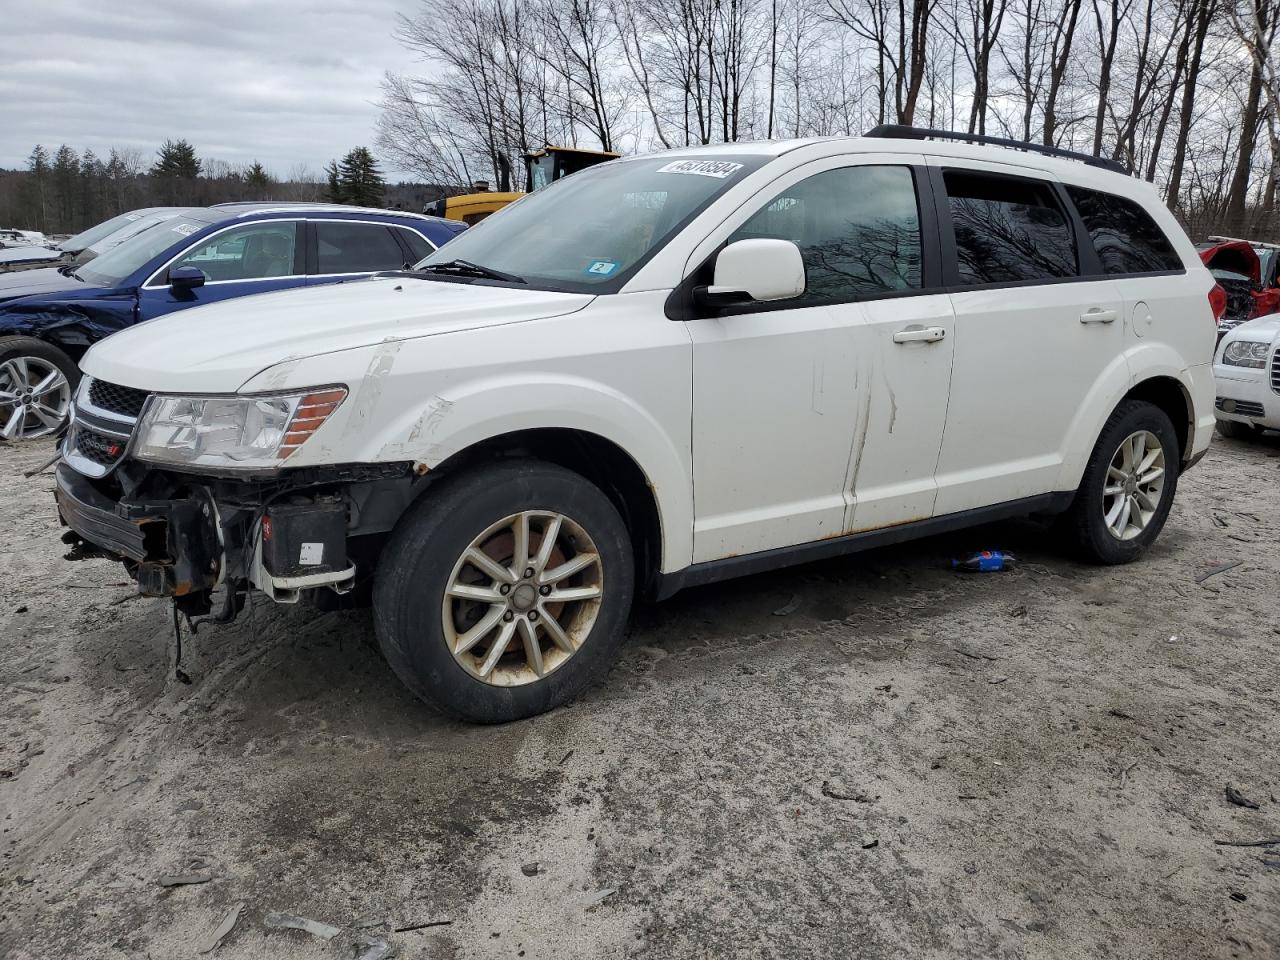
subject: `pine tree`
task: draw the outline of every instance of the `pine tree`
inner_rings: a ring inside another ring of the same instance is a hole
[[[80,221],[78,228],[86,227],[105,219],[106,199],[105,182],[105,166],[90,148],[86,148],[80,159],[79,186]]]
[[[260,200],[267,199],[274,182],[271,176],[259,161],[255,160],[243,173],[243,180],[252,198]]]
[[[360,206],[379,207],[384,205],[385,182],[370,151],[364,147],[355,147],[342,159],[339,171],[341,190],[346,202]]]
[[[32,176],[32,191],[31,202],[38,230],[50,231],[48,212],[49,158],[46,149],[38,143],[28,157],[28,168]]]
[[[54,156],[51,169],[52,179],[56,201],[54,208],[57,212],[57,223],[61,229],[68,229],[78,221],[80,159],[73,149],[64,144],[58,150]]]
[[[345,203],[340,174],[336,161],[331,161],[325,168],[327,180],[326,201],[333,203]]]
[[[184,139],[166,140],[160,149],[156,163],[152,166],[151,175],[158,177],[165,177],[177,179],[192,180],[200,176],[201,164],[195,153],[194,147]]]

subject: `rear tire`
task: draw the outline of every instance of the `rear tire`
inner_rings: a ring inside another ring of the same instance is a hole
[[[1237,421],[1220,419],[1215,422],[1218,433],[1226,438],[1240,440],[1253,440],[1261,435],[1263,429],[1256,425]]]
[[[1128,563],[1140,557],[1155,540],[1164,525],[1175,496],[1180,465],[1180,447],[1171,421],[1164,411],[1149,402],[1132,400],[1121,403],[1109,418],[1098,439],[1071,507],[1063,517],[1063,527],[1078,555],[1086,561],[1108,565]]]
[[[524,460],[483,467],[442,481],[400,519],[379,561],[374,588],[374,623],[381,650],[396,674],[415,695],[444,712],[477,723],[498,723],[526,718],[561,705],[605,675],[622,641],[634,591],[634,560],[627,530],[615,507],[600,490],[580,475],[547,463]]]
[[[52,436],[60,432],[66,425],[72,398],[80,379],[80,372],[75,361],[58,347],[36,338],[25,336],[0,336],[0,440],[16,443]]]

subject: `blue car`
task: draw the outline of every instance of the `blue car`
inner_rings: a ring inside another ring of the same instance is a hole
[[[410,213],[327,204],[234,203],[186,210],[145,229],[87,263],[0,275],[0,438],[12,442],[50,435],[63,427],[79,377],[77,361],[89,345],[125,327],[189,307],[257,293],[350,280],[414,264],[467,227],[462,223]]]

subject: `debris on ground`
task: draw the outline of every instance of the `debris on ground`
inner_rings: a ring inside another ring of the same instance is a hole
[[[318,921],[294,915],[277,912],[269,912],[264,918],[264,926],[273,929],[294,929],[303,931],[326,940],[330,940],[341,932],[340,928]]]
[[[157,884],[162,887],[174,887],[186,885],[196,885],[206,883],[213,879],[213,873],[206,871],[200,871],[182,874],[164,875],[157,879]]]
[[[1230,895],[1230,899],[1237,902],[1246,902],[1248,898],[1247,895],[1241,892],[1232,892]]]
[[[593,894],[583,902],[583,907],[588,910],[598,905],[617,892],[615,888],[605,888]]]
[[[1012,569],[1016,564],[1016,558],[1012,554],[996,550],[982,550],[974,553],[966,557],[952,560],[952,569],[964,572],[998,572]]]
[[[1138,761],[1134,761],[1121,771],[1120,788],[1122,791],[1127,783],[1129,773],[1138,765]]]
[[[774,616],[782,617],[787,616],[795,612],[800,607],[800,596],[793,594],[791,600],[781,607],[774,610],[773,613]]]
[[[233,931],[245,906],[244,901],[234,904],[199,950],[201,954],[210,953],[217,949],[225,938]]]
[[[854,801],[860,803],[873,803],[878,797],[871,797],[861,792],[850,792],[833,785],[830,781],[823,781],[821,788],[821,793],[828,798],[845,801]]]
[[[192,812],[199,811],[204,807],[204,803],[193,799],[184,801],[175,808],[175,813]]]
[[[1237,806],[1243,807],[1256,810],[1260,809],[1259,804],[1249,799],[1232,786],[1228,784],[1225,788],[1225,795],[1228,802]]]
[[[362,951],[357,955],[356,960],[385,960],[393,955],[394,948],[383,938],[362,938],[356,947]]]
[[[1001,676],[993,678],[987,680],[988,684],[993,684],[991,685],[1000,684],[1005,682],[1010,678],[1007,676]]]
[[[1029,612],[1028,607],[1024,604],[1019,604],[1010,609],[1008,615],[1012,618],[1024,618],[1028,616]]]
[[[1270,838],[1254,841],[1237,841],[1215,840],[1213,841],[1215,845],[1237,847],[1259,847],[1280,845],[1280,838]]]
[[[539,862],[535,861],[521,865],[521,870],[524,875],[528,877],[536,876],[539,872]]]
[[[1243,561],[1236,560],[1215,565],[1199,575],[1195,579],[1195,583],[1202,583],[1210,578],[1235,568],[1241,565]]]
[[[862,844],[862,849],[870,849],[878,847],[879,842],[878,839],[872,839],[867,841]]]
[[[447,919],[414,923],[394,928],[393,932],[398,933],[411,932],[434,927],[451,925],[454,921]]]

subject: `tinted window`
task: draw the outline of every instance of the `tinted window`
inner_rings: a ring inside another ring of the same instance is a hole
[[[854,166],[827,171],[808,178],[781,192],[734,233],[729,242],[752,238],[775,238],[793,241],[800,248],[806,271],[806,294],[787,304],[834,302],[921,286],[921,234],[913,177],[909,168],[890,166]]]
[[[1059,206],[1049,184],[1039,181],[947,170],[945,180],[955,237],[960,284],[983,284],[1046,280],[1078,275],[1075,246],[1070,224]]]
[[[387,227],[382,225],[338,222],[316,222],[317,252],[317,271],[319,275],[397,270],[403,268],[405,256]]]
[[[416,262],[430,255],[434,249],[420,234],[415,231],[403,228],[396,228],[399,236],[411,250],[411,262]]]
[[[214,235],[171,265],[170,271],[179,267],[195,267],[201,270],[209,281],[247,280],[289,276],[294,274],[296,225],[291,221],[272,221],[246,225]]]
[[[1139,205],[1123,197],[1077,187],[1067,187],[1068,191],[1082,218],[1106,273],[1119,274],[1183,270],[1183,264],[1168,239],[1148,213]]]

